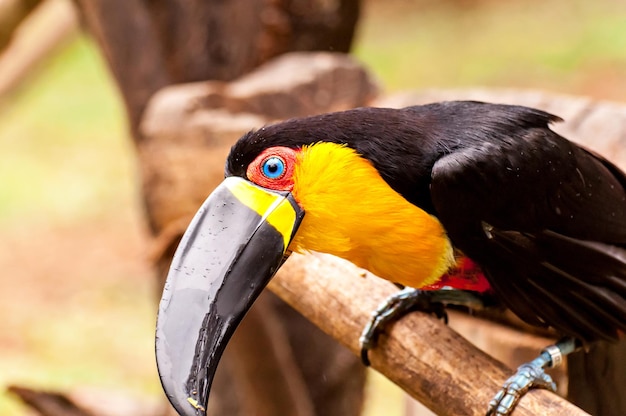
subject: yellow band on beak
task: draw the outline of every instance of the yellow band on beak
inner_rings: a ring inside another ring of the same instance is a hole
[[[297,215],[291,202],[285,195],[260,187],[239,177],[230,177],[225,179],[224,184],[240,202],[260,215],[262,219],[274,227],[282,236],[284,240],[285,252],[292,238],[296,221]]]

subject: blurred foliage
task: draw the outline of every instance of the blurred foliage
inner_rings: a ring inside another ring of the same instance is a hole
[[[0,225],[39,218],[56,221],[74,221],[112,209],[133,194],[134,180],[132,145],[127,136],[123,108],[106,68],[93,44],[86,37],[79,37],[55,56],[25,85],[8,101],[0,103],[0,145],[2,149],[0,168]]]
[[[361,26],[356,54],[381,78],[385,86],[392,90],[468,86],[529,87],[622,100],[626,93],[626,3],[620,0],[588,1],[584,0],[468,1],[438,1],[392,0],[388,1],[371,1]]]

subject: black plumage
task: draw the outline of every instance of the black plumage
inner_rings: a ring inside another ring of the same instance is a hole
[[[617,338],[619,331],[626,331],[626,175],[607,160],[567,140],[550,130],[549,123],[561,120],[545,112],[531,108],[463,101],[439,103],[402,109],[365,108],[287,121],[249,133],[233,146],[226,167],[226,174],[245,177],[248,164],[262,151],[271,146],[297,147],[318,142],[344,143],[372,162],[387,183],[410,202],[433,214],[440,220],[453,244],[481,266],[499,298],[521,318],[534,325],[550,325],[563,333],[586,341]]]

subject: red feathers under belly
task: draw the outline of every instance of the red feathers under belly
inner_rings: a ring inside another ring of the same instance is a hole
[[[433,284],[425,286],[419,289],[426,290],[439,290],[445,287],[461,290],[473,291],[482,293],[491,291],[490,285],[479,266],[467,257],[462,257],[458,259],[456,267],[443,275],[439,281]]]

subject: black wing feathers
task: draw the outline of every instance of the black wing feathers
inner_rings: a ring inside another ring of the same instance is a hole
[[[488,278],[504,302],[523,319],[534,324],[543,323],[583,340],[615,339],[619,331],[626,331],[626,176],[608,161],[564,139],[547,128],[543,119],[535,126],[513,119],[509,128],[481,143],[480,139],[458,148],[442,158],[433,166],[431,194],[436,212],[455,244],[482,265]]]

